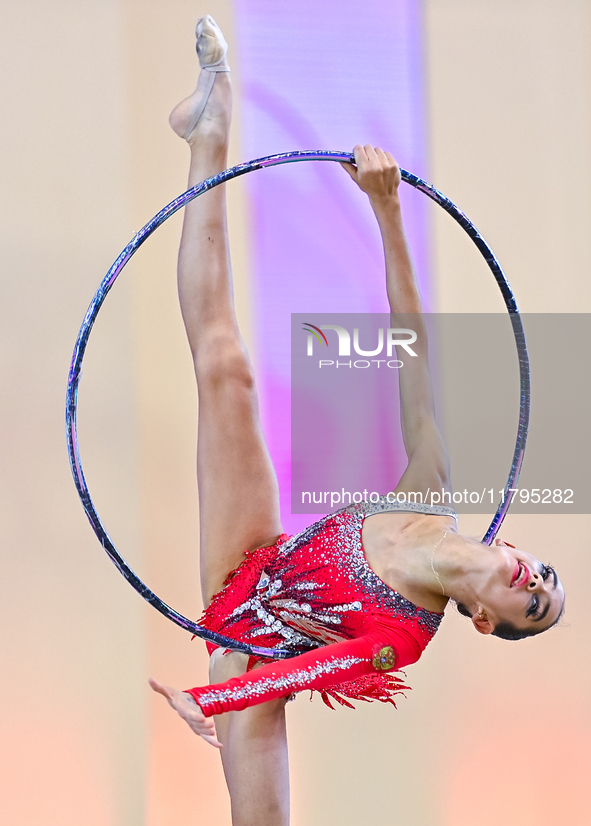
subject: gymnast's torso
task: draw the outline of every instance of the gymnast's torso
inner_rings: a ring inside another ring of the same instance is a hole
[[[328,515],[293,537],[281,536],[275,545],[248,552],[242,565],[230,575],[225,585],[206,610],[202,621],[205,626],[228,637],[261,646],[304,652],[347,640],[359,638],[377,624],[404,636],[404,642],[411,654],[406,654],[406,664],[418,658],[439,627],[443,614],[416,605],[382,580],[368,563],[361,538],[365,519],[378,514],[413,514],[456,518],[455,512],[449,508],[394,501],[383,495],[377,502],[360,502]],[[359,693],[342,687],[344,696],[359,697]],[[373,683],[384,683],[385,674],[376,674]]]

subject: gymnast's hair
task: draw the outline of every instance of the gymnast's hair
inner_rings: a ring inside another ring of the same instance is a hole
[[[512,623],[504,621],[497,624],[491,634],[505,640],[519,640],[537,635],[555,626],[563,616],[565,608],[564,602],[562,608],[557,618],[552,625],[541,629],[534,627],[523,629],[519,628]],[[459,613],[471,619],[472,615],[468,608],[462,602],[457,602],[456,606]]]

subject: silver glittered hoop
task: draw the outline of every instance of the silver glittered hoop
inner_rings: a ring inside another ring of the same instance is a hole
[[[139,231],[116,259],[101,283],[86,313],[75,344],[68,380],[66,404],[66,426],[70,466],[78,493],[91,526],[106,552],[124,577],[144,599],[177,625],[211,643],[259,657],[284,659],[296,656],[299,652],[260,647],[233,640],[203,627],[175,611],[150,590],[127,564],[108,535],[93,504],[85,479],[80,458],[76,419],[77,415],[77,396],[82,364],[91,330],[108,293],[124,267],[137,250],[158,227],[185,205],[207,191],[225,182],[255,170],[287,163],[311,161],[355,162],[352,153],[308,150],[278,154],[254,160],[228,169],[200,183],[182,194],[166,206]],[[520,375],[520,400],[518,428],[512,463],[501,501],[482,541],[486,544],[491,544],[508,512],[520,473],[527,438],[530,408],[530,383],[529,362],[522,321],[508,280],[489,246],[473,224],[452,202],[436,189],[415,175],[401,169],[402,180],[423,193],[450,214],[469,236],[483,256],[497,283],[510,316],[516,344]]]

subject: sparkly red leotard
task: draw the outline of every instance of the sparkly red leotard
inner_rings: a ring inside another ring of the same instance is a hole
[[[390,502],[383,496],[378,502],[354,504],[327,516],[292,538],[283,535],[274,546],[249,551],[244,562],[230,577],[205,612],[201,624],[228,637],[272,648],[288,648],[306,652],[291,659],[274,662],[225,683],[188,690],[207,716],[240,709],[306,689],[318,690],[330,706],[329,696],[345,705],[350,705],[343,697],[393,702],[392,695],[406,687],[398,677],[384,672],[397,670],[416,661],[437,630],[443,615],[416,606],[384,583],[371,569],[364,554],[361,538],[363,522],[370,515],[387,512],[412,512],[457,518],[453,509],[407,502]]]

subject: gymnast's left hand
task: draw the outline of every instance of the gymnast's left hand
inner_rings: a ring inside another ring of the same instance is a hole
[[[392,155],[377,147],[356,145],[354,149],[354,155],[355,163],[341,163],[341,165],[362,191],[366,192],[373,204],[398,198],[398,187],[401,181],[401,175],[399,167]]]
[[[198,705],[190,694],[159,683],[155,679],[150,679],[149,683],[152,689],[166,698],[169,704],[189,726],[191,730],[213,746],[221,749],[222,745],[218,740],[213,719],[205,717]]]

